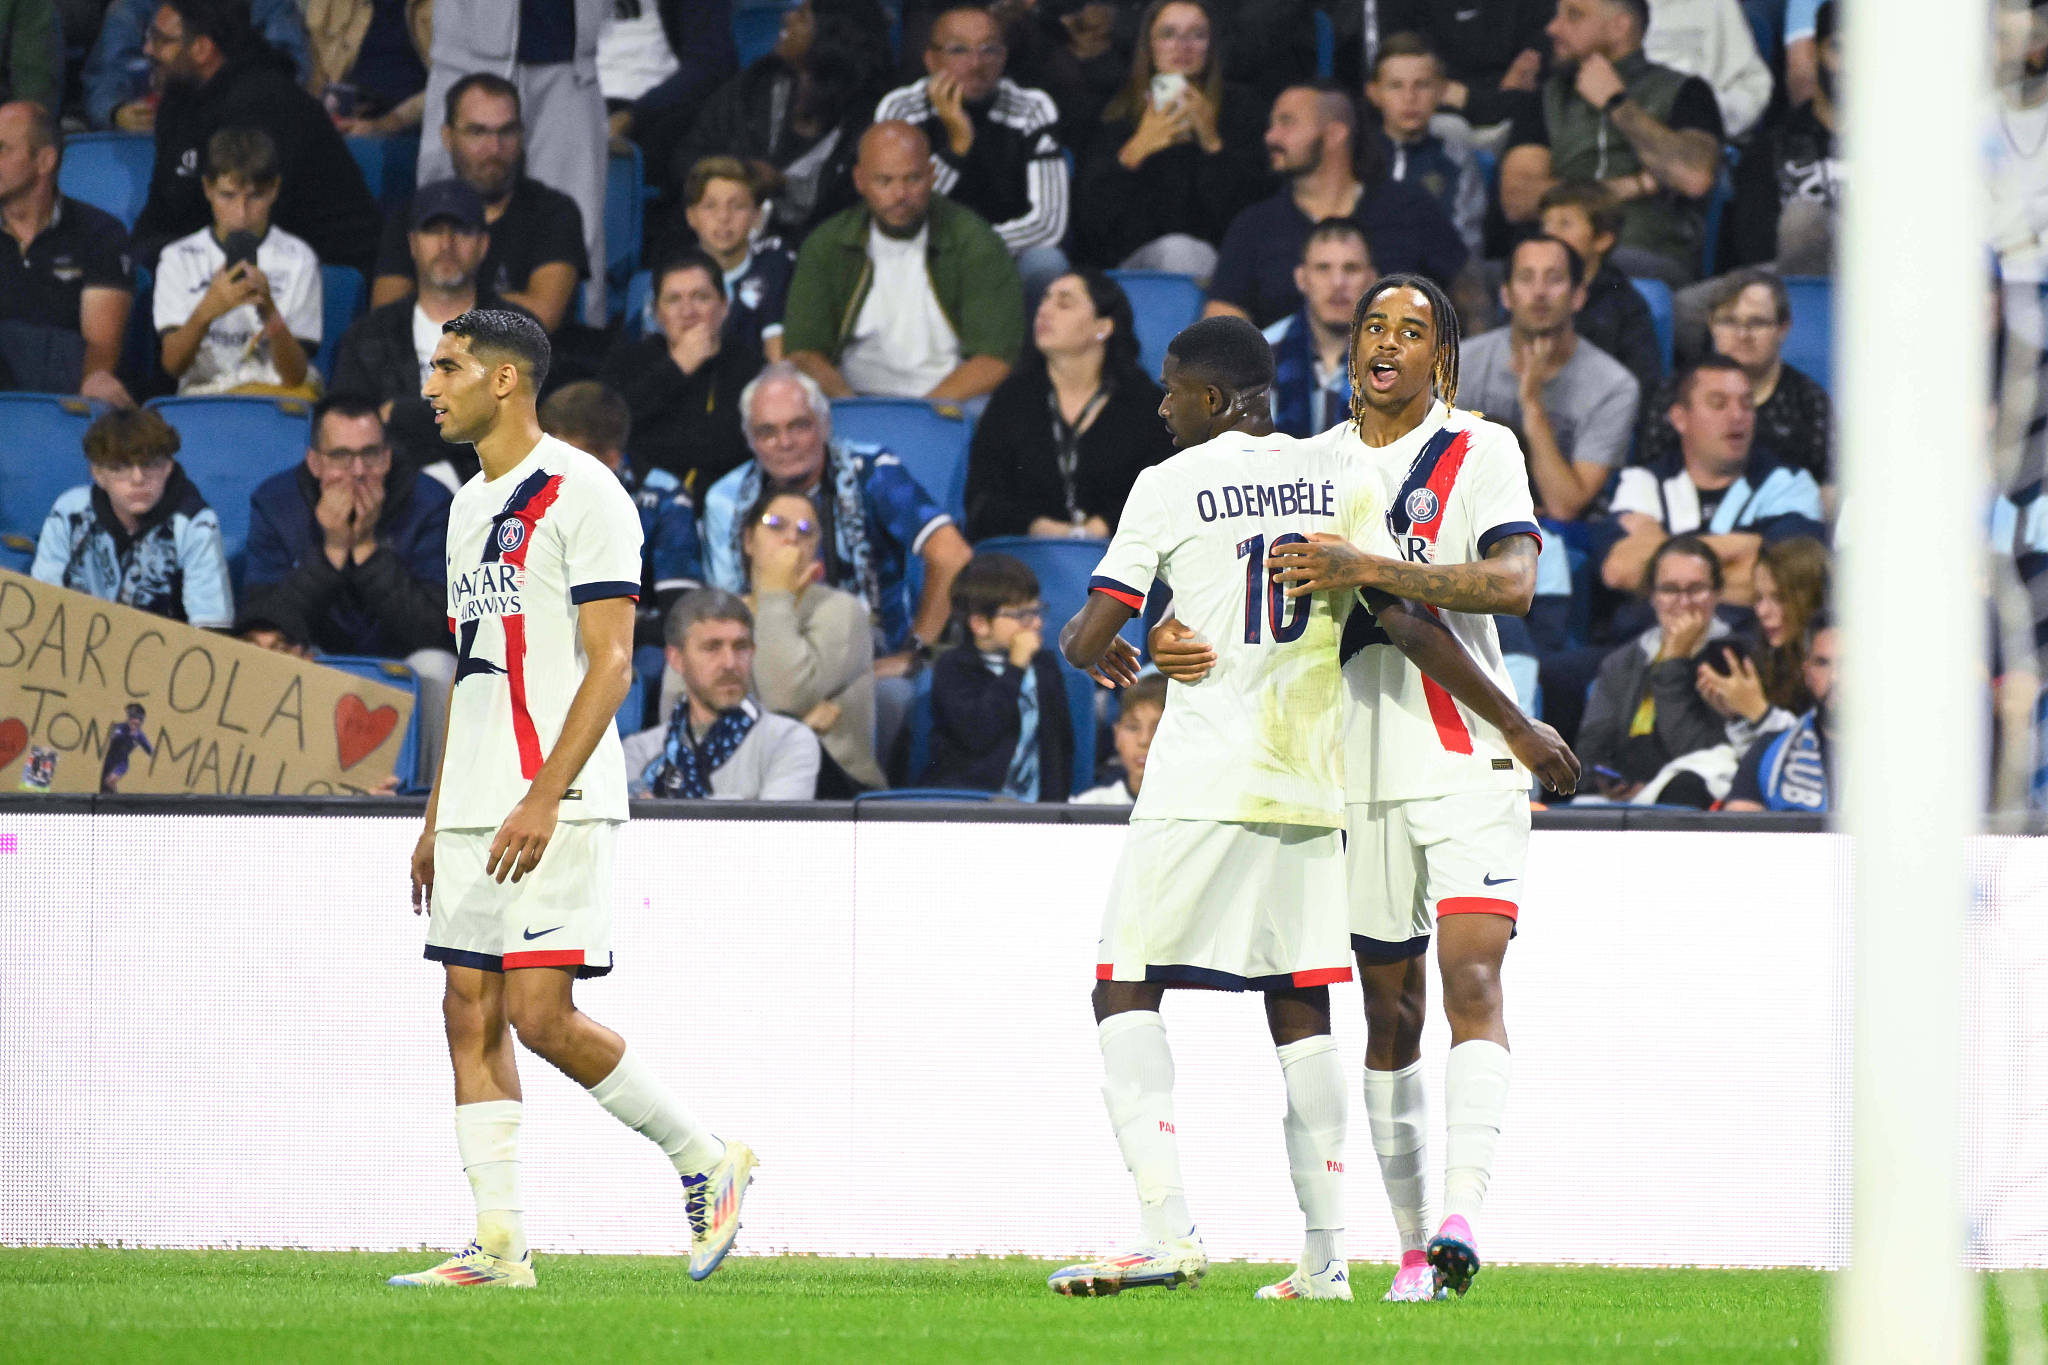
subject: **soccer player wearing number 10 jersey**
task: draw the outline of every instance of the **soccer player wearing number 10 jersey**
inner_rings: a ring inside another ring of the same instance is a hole
[[[1215,643],[1214,673],[1198,686],[1171,688],[1105,910],[1093,1000],[1112,1128],[1138,1187],[1144,1240],[1132,1251],[1056,1271],[1050,1287],[1077,1297],[1198,1282],[1208,1264],[1182,1189],[1172,1104],[1173,1066],[1159,1009],[1168,987],[1262,991],[1288,1097],[1282,1128],[1308,1235],[1297,1271],[1258,1292],[1264,1298],[1351,1298],[1340,1235],[1347,1085],[1330,1029],[1328,984],[1351,979],[1344,907],[1342,690],[1336,646],[1353,593],[1287,599],[1265,566],[1270,549],[1318,534],[1361,536],[1383,509],[1377,484],[1347,451],[1310,448],[1271,429],[1272,353],[1261,335],[1243,319],[1218,317],[1191,325],[1169,347],[1162,411],[1181,453],[1140,475],[1083,608],[1061,635],[1067,660],[1111,683],[1133,679],[1135,654],[1116,637],[1157,581],[1172,584],[1178,617]],[[1450,635],[1427,614],[1386,602],[1381,625],[1417,663],[1484,707],[1504,704]]]

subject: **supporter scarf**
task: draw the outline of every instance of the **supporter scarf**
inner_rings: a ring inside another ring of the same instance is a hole
[[[1827,812],[1830,808],[1825,742],[1820,733],[1817,711],[1808,711],[1772,742],[1763,757],[1759,783],[1765,807],[1773,811]]]
[[[733,756],[753,728],[758,714],[750,701],[720,713],[700,745],[691,741],[688,697],[678,700],[667,731],[662,754],[643,771],[643,779],[653,796],[663,798],[710,799],[712,774]]]
[[[868,537],[867,509],[861,475],[861,459],[836,440],[827,445],[825,474],[820,484],[829,486],[833,538],[832,575],[828,585],[859,596],[872,613],[881,609],[881,595]],[[751,461],[745,466],[734,504],[741,514],[734,517],[729,533],[734,563],[740,562],[743,512],[757,505],[764,488],[764,478],[759,461]]]
[[[1274,428],[1284,433],[1306,438],[1349,416],[1350,388],[1348,372],[1337,390],[1332,392],[1321,415],[1322,427],[1316,426],[1315,397],[1320,386],[1317,380],[1313,330],[1305,306],[1294,318],[1284,337],[1272,347],[1275,361],[1275,380],[1272,388]]]

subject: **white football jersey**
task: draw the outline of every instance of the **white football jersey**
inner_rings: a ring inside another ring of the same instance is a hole
[[[212,321],[179,385],[180,396],[225,393],[247,384],[281,385],[283,380],[271,358],[268,343],[257,343],[264,326],[255,304],[245,302]],[[256,264],[269,282],[273,302],[293,337],[315,345],[306,348],[309,360],[323,333],[323,294],[320,261],[310,244],[272,225],[257,247]],[[227,259],[225,250],[208,227],[166,244],[159,257],[153,288],[153,324],[159,335],[185,325]]]
[[[437,829],[495,828],[524,795],[558,737],[588,666],[578,631],[578,608],[582,602],[640,594],[642,534],[638,510],[615,474],[595,458],[553,437],[544,435],[526,459],[497,479],[476,475],[457,492],[449,512],[446,598],[459,652],[437,813]],[[621,744],[610,723],[559,808],[562,821],[627,818],[627,792]]]
[[[1256,436],[1231,431],[1141,472],[1090,586],[1139,609],[1156,580],[1171,584],[1176,617],[1216,648],[1217,664],[1200,683],[1171,685],[1132,818],[1297,824],[1334,829],[1343,825],[1342,682],[1335,645],[1350,598],[1287,598],[1263,564],[1271,547],[1321,531],[1355,540],[1383,508],[1370,467],[1341,446],[1317,448],[1283,435]]]
[[[1438,403],[1415,430],[1387,447],[1366,447],[1349,422],[1316,439],[1367,463],[1378,477],[1383,514],[1361,549],[1426,565],[1477,562],[1502,538],[1523,533],[1540,539],[1524,457],[1515,436],[1504,426]],[[1361,608],[1348,621],[1340,649],[1350,699],[1346,730],[1347,799],[1353,803],[1417,799],[1488,789],[1527,789],[1531,780],[1497,728],[1481,720],[1394,648],[1371,615]],[[1492,616],[1438,610],[1436,614],[1504,693],[1515,697]]]

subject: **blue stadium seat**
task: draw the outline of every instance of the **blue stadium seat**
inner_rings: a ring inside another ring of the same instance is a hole
[[[1791,276],[1784,279],[1791,306],[1791,325],[1782,350],[1782,361],[1800,370],[1832,393],[1832,280],[1823,276]]]
[[[21,533],[11,532],[0,532],[0,569],[26,575],[32,567],[37,541]]]
[[[339,655],[321,655],[319,663],[404,691],[412,697],[413,705],[394,765],[394,771],[400,782],[400,790],[407,793],[425,791],[431,782],[431,774],[420,773],[420,694],[418,677],[412,668],[400,661],[369,656]]]
[[[0,432],[6,432],[6,457],[0,459],[0,531],[27,537],[31,550],[54,501],[62,493],[89,480],[81,443],[85,431],[106,406],[76,396],[10,392],[0,392]]]
[[[645,678],[636,668],[629,691],[615,714],[615,727],[622,738],[646,728],[647,692]]]
[[[1722,221],[1727,207],[1733,196],[1733,186],[1730,168],[1739,154],[1733,149],[1724,147],[1722,168],[1704,204],[1703,219],[1703,235],[1700,266],[1702,279],[1710,278],[1717,273],[1717,262]]]
[[[263,480],[302,461],[309,443],[311,404],[302,400],[240,396],[164,397],[149,402],[180,434],[179,461],[220,520],[226,552],[237,572],[248,532],[251,494]]]
[[[609,158],[604,201],[604,225],[607,257],[606,278],[614,292],[623,292],[630,276],[639,268],[642,245],[645,190],[643,157],[638,145],[628,142],[626,154],[613,153]],[[614,317],[618,306],[613,305]]]
[[[971,426],[957,408],[914,399],[857,398],[832,401],[833,435],[849,440],[879,444],[891,451],[932,498],[964,525],[964,497]]]
[[[1675,319],[1673,294],[1668,284],[1652,277],[1630,277],[1630,281],[1648,307],[1656,334],[1664,370],[1669,371],[1673,364]]]
[[[1140,362],[1150,377],[1158,379],[1168,346],[1175,335],[1199,317],[1204,301],[1202,289],[1190,276],[1164,271],[1113,270],[1106,273],[1123,288],[1132,305],[1140,349]]]
[[[1316,68],[1318,79],[1328,82],[1334,78],[1335,42],[1334,26],[1328,14],[1320,7],[1313,11]]]
[[[353,267],[323,264],[321,268],[323,299],[323,325],[319,349],[314,358],[315,365],[324,381],[332,377],[336,349],[343,334],[363,311],[367,298],[367,289],[362,274]]]
[[[750,4],[743,1],[733,14],[733,32],[741,69],[747,68],[771,51],[779,34],[784,14],[795,5],[785,3]]]
[[[376,201],[386,213],[411,196],[415,188],[420,140],[418,131],[384,137],[364,136],[347,137],[345,141]]]
[[[93,132],[67,136],[58,179],[60,193],[103,209],[131,228],[146,200],[153,169],[155,145],[151,135],[120,132]]]
[[[639,270],[632,275],[626,286],[624,306],[624,333],[630,337],[650,334],[659,329],[654,326],[652,314],[653,294],[652,274],[650,270]]]

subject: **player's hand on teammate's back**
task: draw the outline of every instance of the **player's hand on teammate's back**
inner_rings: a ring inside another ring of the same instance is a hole
[[[1214,648],[1176,618],[1168,617],[1152,630],[1148,638],[1148,648],[1154,663],[1169,680],[1189,684],[1199,682],[1215,665],[1217,658]]]
[[[1317,532],[1306,541],[1292,541],[1274,547],[1265,562],[1274,581],[1282,584],[1288,597],[1295,598],[1322,591],[1339,591],[1375,586],[1371,573],[1372,565],[1386,561],[1358,549],[1338,536]]]
[[[518,803],[506,817],[492,841],[485,873],[502,885],[508,878],[515,884],[537,867],[556,827],[558,812],[557,802],[538,800],[530,794]]]
[[[412,907],[416,915],[431,908],[431,897],[434,880],[434,849],[435,831],[430,821],[416,843],[411,857]]]
[[[1140,671],[1138,651],[1120,636],[1113,638],[1100,663],[1088,670],[1088,675],[1102,686],[1112,689],[1129,686],[1136,682]]]
[[[1514,756],[1537,776],[1549,790],[1565,798],[1574,795],[1581,775],[1581,766],[1577,757],[1554,728],[1539,720],[1530,719],[1523,727],[1504,736]]]

